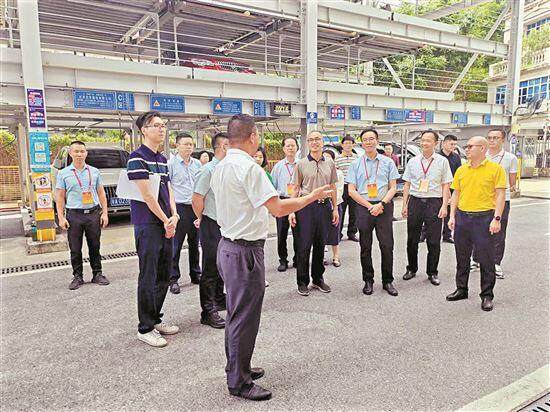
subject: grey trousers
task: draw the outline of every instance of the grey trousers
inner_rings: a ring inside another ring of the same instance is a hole
[[[236,240],[232,241],[222,237],[218,246],[217,263],[220,275],[225,283],[227,296],[227,311],[225,333],[225,347],[227,362],[226,366],[227,382],[228,387],[231,392],[236,392],[247,386],[252,384],[251,375],[251,360],[260,323],[261,311],[265,288],[264,241],[249,242]]]

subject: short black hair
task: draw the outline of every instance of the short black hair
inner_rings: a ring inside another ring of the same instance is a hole
[[[282,146],[284,147],[285,143],[286,145],[286,140],[290,139],[295,141],[295,142],[298,147],[298,139],[294,136],[286,136],[288,137],[284,137],[281,142]]]
[[[342,139],[341,143],[343,144],[346,141],[352,141],[350,142],[355,143],[355,139],[350,135],[345,135]]]
[[[263,157],[263,161],[261,165],[262,168],[266,167],[268,163],[268,161],[266,151],[264,147],[259,146],[257,150],[257,152],[259,151],[262,153]]]
[[[322,151],[324,155],[326,153],[330,155],[334,162],[335,158],[335,155],[333,151],[331,150],[326,149]]]
[[[157,117],[161,117],[160,113],[157,111],[147,111],[149,112],[142,113],[136,120],[136,125],[141,132],[142,127],[148,125],[148,124],[152,118]]]
[[[176,143],[179,143],[180,140],[184,138],[190,138],[193,142],[194,144],[194,140],[192,136],[187,132],[178,132],[176,136]]]
[[[505,140],[506,140],[507,134],[505,130],[500,128],[493,128],[488,131],[488,133],[493,132],[499,132],[501,133],[501,137]]]
[[[239,114],[232,116],[228,124],[227,131],[228,139],[235,141],[241,141],[249,137],[253,132],[256,126],[253,117],[245,114]]]
[[[449,134],[444,137],[443,141],[447,141],[451,140],[454,141],[458,141],[458,137],[454,135],[450,134]]]
[[[86,146],[84,142],[80,140],[75,140],[71,141],[71,142],[69,146],[77,145],[81,145]]]
[[[373,128],[367,128],[360,132],[360,137],[363,138],[363,135],[368,132],[371,132],[375,134],[377,140],[379,140],[379,136],[377,130]]]
[[[389,146],[393,148],[393,145],[392,144],[388,142],[389,143],[385,143],[384,146],[385,147]]]
[[[218,147],[219,141],[219,140],[228,138],[227,134],[223,132],[218,132],[212,137],[211,141],[212,149],[214,149],[214,150]]]
[[[426,134],[431,133],[434,137],[436,143],[439,139],[439,136],[437,132],[436,131],[431,129],[427,129],[427,130],[422,131],[419,137],[420,138],[421,138]]]
[[[213,157],[212,153],[207,150],[203,150],[199,152],[197,158],[198,159],[200,160],[200,156],[201,158],[204,153],[206,153],[208,156],[210,162],[213,158]]]

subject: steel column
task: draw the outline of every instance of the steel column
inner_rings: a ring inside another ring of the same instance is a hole
[[[317,49],[317,31],[318,9],[318,0],[300,0],[301,22],[301,64],[302,68],[301,91],[301,101],[306,104],[306,112],[317,113],[317,76],[318,72]],[[306,139],[309,132],[317,129],[317,124],[307,123],[305,125],[306,134],[302,133],[301,140],[301,144],[304,149],[301,154],[305,156],[305,147],[307,147]]]
[[[506,114],[513,116],[518,105],[520,75],[521,71],[522,42],[525,0],[509,0],[509,4],[511,9],[510,32],[510,36],[508,54],[508,70],[506,86],[506,93],[505,100]]]

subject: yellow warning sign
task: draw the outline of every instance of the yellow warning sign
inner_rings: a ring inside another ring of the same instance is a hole
[[[221,105],[220,104],[216,104],[215,106],[215,110],[221,110]]]
[[[154,107],[160,107],[160,102],[157,100],[155,100],[153,104]]]

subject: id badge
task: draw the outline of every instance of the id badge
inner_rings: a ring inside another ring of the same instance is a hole
[[[378,188],[376,183],[370,183],[372,184],[367,184],[367,194],[369,198],[374,198],[378,197]]]
[[[419,192],[427,193],[429,188],[429,180],[427,179],[421,179],[420,181],[419,188]]]
[[[292,197],[294,193],[295,185],[292,183],[288,183],[287,186],[287,193],[289,197]]]
[[[85,206],[86,205],[94,204],[94,200],[91,192],[82,192],[82,202]]]

